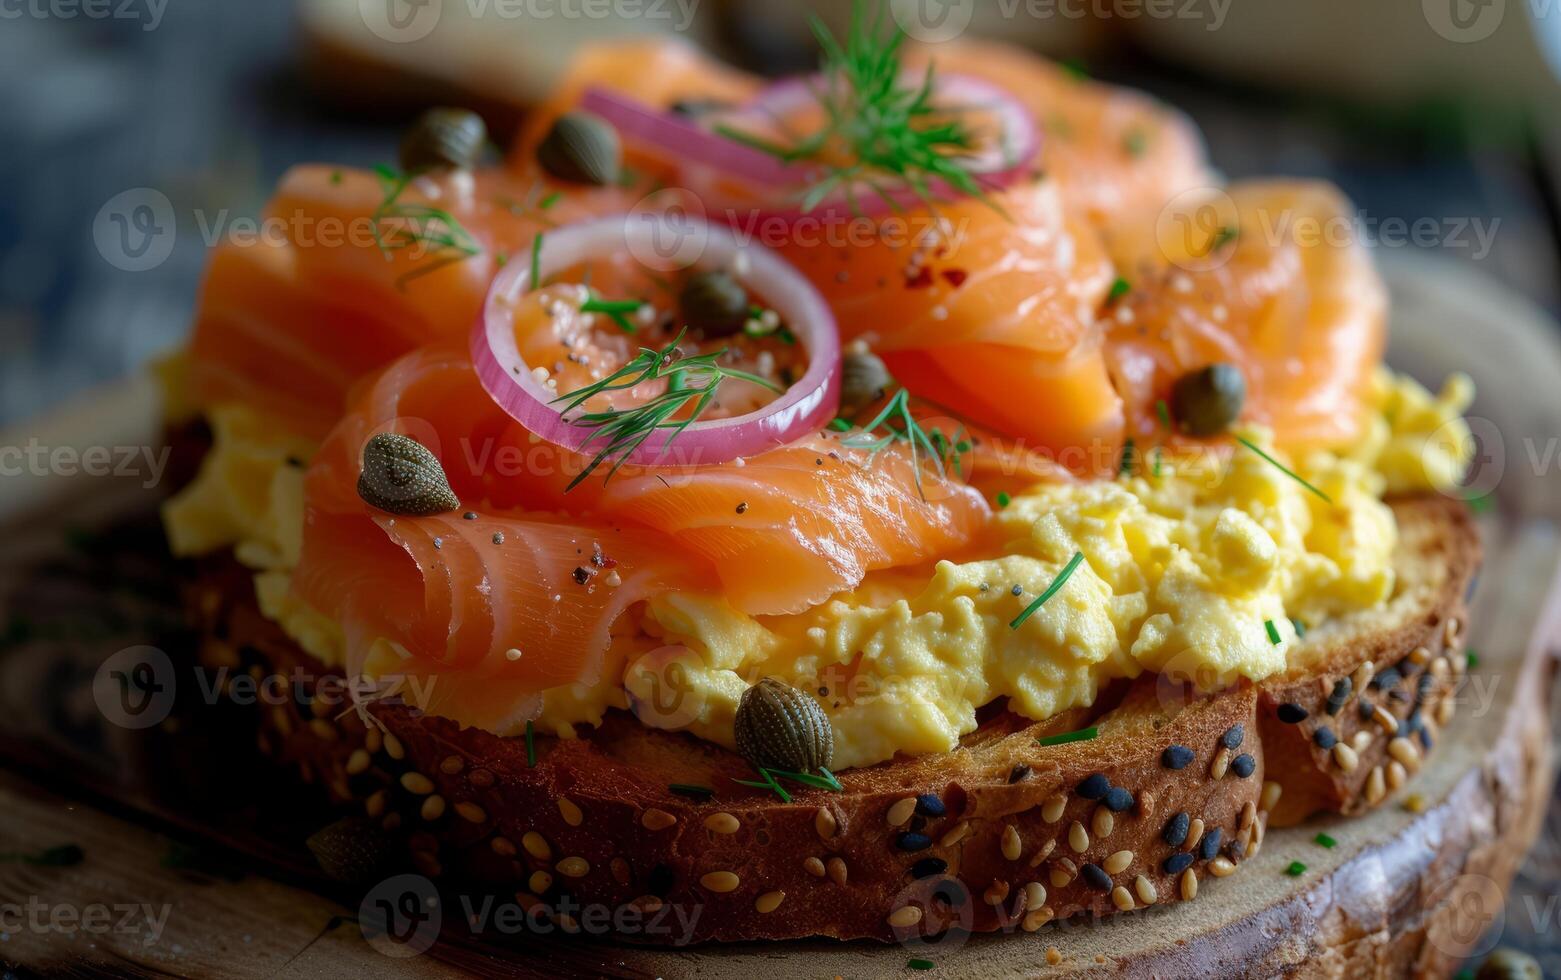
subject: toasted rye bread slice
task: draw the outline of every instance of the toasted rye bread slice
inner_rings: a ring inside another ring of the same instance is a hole
[[[1401,538],[1396,595],[1384,608],[1313,628],[1287,675],[1205,696],[1155,674],[1112,689],[1094,705],[1034,725],[997,707],[954,753],[891,761],[840,775],[843,792],[793,788],[791,802],[735,782],[754,774],[736,754],[685,735],[650,730],[620,712],[580,740],[534,739],[534,766],[524,738],[502,738],[394,705],[374,704],[371,723],[297,703],[261,709],[261,748],[405,840],[420,872],[489,882],[546,908],[559,902],[698,910],[687,929],[623,937],[655,942],[830,937],[893,940],[959,926],[975,930],[1038,928],[1049,920],[1192,899],[1204,877],[1229,875],[1260,846],[1268,823],[1293,823],[1316,811],[1356,812],[1373,805],[1411,777],[1453,709],[1452,690],[1467,664],[1461,640],[1465,596],[1478,563],[1478,536],[1463,507],[1446,498],[1395,501]],[[257,612],[244,570],[226,560],[208,565],[191,587],[190,608],[203,620],[205,661],[287,676],[320,677],[324,671]],[[1097,738],[1043,747],[1036,739],[1095,725]],[[710,787],[709,798],[674,791],[673,783]]]

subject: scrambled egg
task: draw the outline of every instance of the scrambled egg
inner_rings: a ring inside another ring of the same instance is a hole
[[[1396,526],[1383,494],[1452,487],[1468,463],[1473,441],[1461,417],[1473,397],[1469,379],[1455,375],[1438,396],[1383,369],[1372,386],[1374,413],[1366,437],[1342,455],[1318,450],[1288,462],[1294,475],[1244,447],[1171,456],[1123,480],[1038,486],[999,510],[994,543],[983,558],[872,574],[855,590],[799,615],[754,618],[738,612],[718,596],[672,594],[655,597],[641,610],[637,642],[616,643],[609,660],[623,668],[597,686],[572,685],[547,692],[537,728],[568,736],[613,708],[630,708],[648,726],[682,730],[730,747],[734,714],[743,690],[763,676],[775,676],[818,695],[834,725],[837,769],[870,764],[895,755],[949,751],[976,726],[977,709],[1002,696],[1017,713],[1037,720],[1093,701],[1103,685],[1149,669],[1212,689],[1246,678],[1258,680],[1282,670],[1300,625],[1377,605],[1392,595]],[[340,627],[290,597],[286,579],[301,538],[301,471],[288,462],[302,448],[272,436],[249,412],[226,407],[211,415],[216,441],[197,481],[167,507],[165,516],[175,553],[194,554],[233,544],[238,559],[256,568],[260,606],[309,651],[331,665],[343,660]],[[1016,627],[1016,618],[1056,581],[1075,554],[1083,557],[1059,589]],[[1250,429],[1240,434],[1266,448],[1267,433]]]

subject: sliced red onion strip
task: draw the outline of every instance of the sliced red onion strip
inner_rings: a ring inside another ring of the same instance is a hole
[[[628,463],[702,465],[755,455],[824,428],[838,409],[840,354],[837,326],[830,309],[815,288],[789,263],[761,245],[743,242],[732,230],[688,214],[670,211],[605,217],[560,228],[542,239],[538,274],[543,278],[593,259],[627,250],[634,256],[664,255],[667,241],[679,241],[681,255],[691,240],[699,243],[697,267],[724,269],[776,311],[807,352],[809,366],[801,379],[768,405],[742,416],[695,421],[679,434],[658,430],[628,456]],[[519,353],[514,330],[514,311],[519,300],[532,289],[530,250],[511,259],[494,280],[471,338],[471,350],[481,384],[500,407],[533,434],[570,450],[590,453],[604,445],[593,428],[565,421],[554,401],[560,395],[539,382]]]

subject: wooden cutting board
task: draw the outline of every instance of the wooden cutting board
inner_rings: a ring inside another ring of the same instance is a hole
[[[1502,896],[1545,811],[1551,789],[1550,694],[1561,643],[1557,477],[1534,459],[1561,426],[1561,355],[1548,320],[1460,268],[1390,261],[1386,270],[1396,296],[1394,362],[1429,379],[1467,369],[1482,386],[1475,427],[1489,450],[1504,449],[1496,508],[1482,520],[1489,558],[1474,603],[1471,646],[1480,653],[1464,702],[1425,770],[1374,814],[1273,832],[1236,877],[1205,882],[1196,902],[1089,922],[1052,925],[1033,935],[958,937],[920,948],[822,942],[648,950],[597,940],[462,929],[462,897],[444,885],[442,938],[422,955],[397,957],[410,947],[367,943],[357,920],[363,895],[343,892],[322,878],[300,841],[329,819],[310,793],[277,778],[238,737],[225,738],[222,719],[174,711],[170,724],[137,732],[107,723],[92,682],[107,655],[138,642],[178,647],[180,635],[155,525],[156,490],[139,477],[9,477],[0,507],[7,556],[0,574],[0,750],[0,882],[0,960],[23,970],[146,976],[445,976],[456,970],[484,976],[748,977],[879,976],[905,973],[912,959],[929,961],[940,976],[1007,976],[1446,975],[1464,955],[1483,953],[1488,929],[1506,910]],[[133,385],[1,438],[0,445],[149,446],[158,426],[148,387]],[[19,928],[6,903],[31,903],[43,917]],[[1331,850],[1313,842],[1320,831],[1338,840]],[[1284,873],[1293,860],[1307,865],[1298,877]]]

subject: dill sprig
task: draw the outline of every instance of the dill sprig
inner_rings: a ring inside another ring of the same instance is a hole
[[[892,183],[908,187],[923,203],[934,207],[933,183],[940,181],[962,193],[992,203],[968,167],[975,138],[954,109],[933,106],[935,74],[930,64],[918,85],[906,85],[900,58],[905,35],[895,24],[885,33],[882,7],[869,25],[859,3],[854,10],[850,29],[843,46],[817,16],[811,18],[811,27],[823,52],[822,85],[813,92],[827,116],[822,128],[787,147],[728,126],[716,126],[717,133],[789,163],[818,164],[825,175],[802,193],[801,210],[809,213],[835,191],[843,192],[852,210],[860,213],[856,198],[859,186],[865,186],[898,211],[901,205],[889,191]],[[831,150],[842,150],[847,163],[837,163]]]
[[[962,477],[962,456],[971,450],[971,443],[964,437],[962,428],[951,438],[938,429],[927,430],[919,423],[911,409],[908,389],[899,388],[876,416],[857,432],[843,438],[840,443],[848,448],[867,450],[871,458],[895,442],[904,442],[910,449],[912,469],[919,495],[925,500],[921,474],[921,454],[925,453],[935,467],[939,476],[945,477],[950,466]],[[882,427],[883,435],[875,434]]]
[[[418,175],[414,173],[400,173],[385,164],[375,168],[384,196],[371,218],[375,242],[387,259],[403,249],[424,249],[436,259],[401,275],[396,281],[397,289],[403,289],[412,280],[482,253],[482,247],[449,211],[429,205],[400,202],[401,195]]]
[[[617,472],[638,447],[659,430],[669,430],[662,452],[709,408],[721,384],[730,379],[747,381],[779,393],[783,389],[763,377],[717,363],[728,349],[684,357],[677,348],[687,333],[686,328],[662,349],[641,348],[638,354],[613,373],[589,385],[555,398],[553,404],[565,403],[559,414],[572,424],[597,429],[586,444],[600,441],[604,444],[584,470],[571,481],[566,489],[571,490],[602,465],[612,460],[607,479]],[[626,390],[661,379],[669,381],[665,391],[631,407],[588,412],[569,419],[569,414],[597,395]]]

